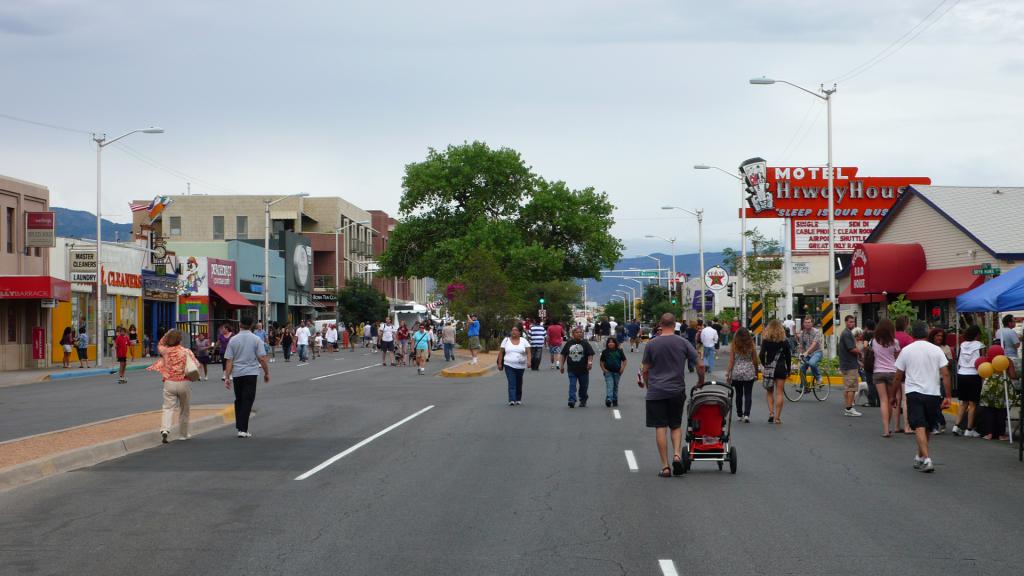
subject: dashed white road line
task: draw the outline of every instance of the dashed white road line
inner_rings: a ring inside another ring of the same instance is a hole
[[[295,366],[300,367],[305,366],[309,363],[299,363]]]
[[[317,466],[295,478],[298,481],[304,480],[319,472],[341,459],[345,457],[378,438],[434,408],[434,405],[431,405],[393,424],[371,436],[361,441],[342,452],[330,458]]]
[[[636,459],[634,454],[632,450],[625,450],[625,455],[627,462],[627,464],[631,472],[635,472],[638,471],[638,467]]]
[[[678,576],[678,573],[675,567],[673,560],[669,559],[660,559],[659,563],[663,576]]]
[[[360,371],[375,367],[380,365],[380,363],[376,363],[371,365],[339,372],[324,375],[312,378],[309,380],[314,381],[326,378],[345,374],[353,372]]]
[[[616,420],[617,420],[621,419],[621,414],[619,410],[618,409],[614,409],[613,411],[613,415]]]

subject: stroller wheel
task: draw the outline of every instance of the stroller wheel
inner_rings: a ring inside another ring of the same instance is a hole
[[[684,446],[681,451],[681,459],[683,466],[684,474],[690,470],[691,464],[690,456],[688,451],[688,447]]]
[[[738,465],[737,456],[737,451],[735,447],[730,447],[728,454],[728,458],[730,467],[730,471],[732,474],[736,474]]]

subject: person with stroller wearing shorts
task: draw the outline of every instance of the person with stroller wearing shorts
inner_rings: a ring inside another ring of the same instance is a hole
[[[704,364],[699,360],[696,349],[687,340],[675,334],[675,316],[671,313],[664,313],[659,321],[660,335],[645,346],[638,384],[641,388],[646,388],[646,426],[655,429],[656,442],[661,465],[660,477],[669,477],[686,473],[681,458],[682,442],[682,421],[685,398],[685,368],[687,361],[696,365],[698,377],[697,386],[704,386]],[[670,468],[667,436],[671,438],[673,454]]]

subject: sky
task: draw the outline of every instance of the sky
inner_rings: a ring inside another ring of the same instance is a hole
[[[659,210],[663,204],[705,209],[705,249],[738,246],[738,183],[722,173],[692,169],[701,162],[733,171],[743,159],[761,155],[772,165],[823,165],[826,161],[826,118],[822,101],[785,85],[749,86],[749,78],[769,75],[811,88],[839,79],[833,107],[835,163],[872,176],[928,176],[938,185],[1022,185],[1024,175],[1024,2],[1015,0],[922,0],[838,2],[831,0],[717,0],[713,2],[653,0],[519,0],[515,2],[378,0],[374,2],[229,0],[4,0],[0,5],[0,114],[111,137],[153,124],[167,130],[163,135],[136,134],[103,151],[103,214],[111,220],[129,222],[128,200],[165,194],[202,193],[339,195],[361,207],[397,212],[404,165],[424,159],[428,149],[477,140],[518,150],[537,174],[579,188],[590,186],[606,192],[617,207],[614,233],[625,242],[626,256],[671,248],[646,234],[677,238],[679,254],[697,250],[696,221],[683,213]],[[49,186],[52,205],[95,211],[96,154],[89,134],[17,122],[0,116],[0,174]],[[780,220],[753,221],[768,236],[780,235]]]

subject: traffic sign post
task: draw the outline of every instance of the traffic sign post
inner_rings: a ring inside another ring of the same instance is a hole
[[[993,267],[991,264],[987,263],[980,267],[972,269],[972,274],[976,276],[997,276],[1001,274],[1001,268],[997,267]]]

